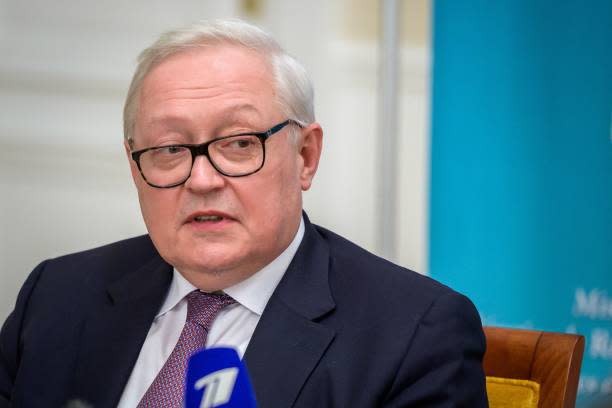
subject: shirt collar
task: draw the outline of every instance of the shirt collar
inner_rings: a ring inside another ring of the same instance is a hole
[[[305,229],[304,221],[302,216],[298,230],[294,238],[287,248],[276,258],[270,263],[248,278],[234,285],[224,289],[224,292],[233,298],[238,303],[255,313],[261,315],[269,299],[286,271],[296,252],[302,240]],[[184,297],[197,288],[184,278],[182,274],[174,267],[172,281],[164,303],[157,314],[155,318],[160,317],[175,307]]]

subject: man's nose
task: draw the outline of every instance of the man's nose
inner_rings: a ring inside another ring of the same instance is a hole
[[[223,175],[218,172],[212,165],[208,158],[208,157],[201,155],[195,158],[191,171],[190,176],[185,183],[185,186],[189,189],[198,192],[204,192],[217,189],[223,187],[226,181]]]

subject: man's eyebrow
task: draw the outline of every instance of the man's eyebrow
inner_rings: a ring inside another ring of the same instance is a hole
[[[262,125],[257,123],[257,119],[259,119],[261,115],[260,111],[254,106],[250,104],[243,104],[227,109],[221,117],[220,121],[224,126],[238,124],[242,124],[252,126],[258,125],[260,126]]]

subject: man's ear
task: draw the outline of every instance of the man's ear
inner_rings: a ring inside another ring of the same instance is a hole
[[[311,187],[312,181],[317,170],[322,150],[322,144],[323,132],[321,126],[317,123],[312,123],[301,130],[302,135],[298,142],[298,153],[300,156],[302,165],[300,171],[300,181],[302,190],[305,191]]]

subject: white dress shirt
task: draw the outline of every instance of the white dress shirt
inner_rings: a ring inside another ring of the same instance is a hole
[[[236,349],[239,355],[243,356],[262,313],[268,301],[294,256],[304,235],[304,222],[302,218],[296,235],[291,243],[276,259],[256,273],[245,280],[223,290],[237,302],[221,310],[212,325],[207,337],[206,346],[232,347]],[[138,358],[118,404],[118,408],[135,408],[175,347],[186,320],[187,310],[186,295],[197,289],[182,276],[180,272],[174,269],[173,276],[166,298],[155,318],[144,342]]]

